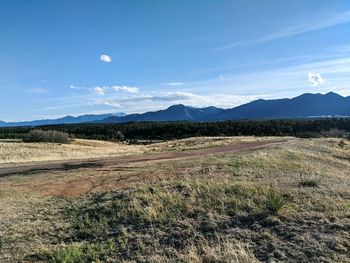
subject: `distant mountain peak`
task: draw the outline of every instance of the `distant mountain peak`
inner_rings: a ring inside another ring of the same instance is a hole
[[[172,105],[167,108],[167,109],[182,108],[188,107],[182,104],[174,104],[176,105]]]
[[[219,119],[222,120],[247,119],[270,119],[293,118],[303,118],[329,116],[350,116],[350,97],[346,98],[334,92],[330,92],[326,94],[316,93],[317,94],[305,93],[299,96],[289,99],[265,100],[258,100],[239,106],[235,108],[226,110],[220,114]]]
[[[325,96],[330,97],[341,98],[345,98],[339,94],[338,94],[334,92],[329,92],[324,95]]]

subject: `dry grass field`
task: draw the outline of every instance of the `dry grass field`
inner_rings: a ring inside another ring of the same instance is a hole
[[[42,161],[64,160],[97,157],[103,157],[127,155],[143,153],[141,147],[134,145],[129,145],[121,143],[117,143],[101,141],[76,139],[70,144],[39,143],[23,143],[19,141],[0,141],[0,164],[9,163],[29,162]]]
[[[263,137],[265,138],[243,137],[222,137],[214,138],[204,137],[202,138],[192,138],[161,143],[157,143],[146,146],[138,145],[131,145],[124,143],[89,140],[76,139],[70,144],[44,143],[22,143],[21,141],[7,140],[0,140],[0,164],[15,164],[27,162],[33,162],[92,158],[104,157],[121,156],[158,152],[179,151],[183,151],[191,149],[195,149],[208,148],[216,146],[234,143],[250,142],[271,140],[273,138]]]
[[[340,139],[295,139],[285,143],[272,145],[259,149],[240,152],[175,160],[125,164],[105,167],[84,168],[67,171],[41,172],[34,174],[0,177],[0,262],[307,262],[350,262],[350,142],[340,143]],[[257,140],[268,140],[268,138],[194,138],[145,146],[135,146],[135,153],[144,153],[170,151],[182,151]]]

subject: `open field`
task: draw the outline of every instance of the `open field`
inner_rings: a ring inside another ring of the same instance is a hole
[[[350,262],[350,142],[340,143],[340,139],[295,139],[257,149],[217,155],[192,156],[192,158],[120,164],[112,164],[107,166],[85,167],[70,170],[44,171],[32,174],[0,177],[0,262],[119,262],[315,262]],[[134,154],[143,153],[185,152],[192,149],[208,149],[215,146],[271,140],[271,138],[195,138],[138,147]]]
[[[138,145],[132,145],[124,143],[93,140],[88,140],[76,139],[70,144],[40,143],[23,143],[19,140],[0,140],[0,164],[7,164],[11,163],[16,164],[24,162],[36,162],[45,161],[66,160],[92,158],[134,155],[139,154],[155,152],[182,151],[190,149],[197,149],[208,148],[221,145],[236,143],[247,143],[259,141],[265,141],[273,139],[272,137],[259,138],[249,137],[222,137],[214,138],[204,137],[202,138],[191,138],[187,139],[154,144],[146,146]]]
[[[86,140],[76,139],[70,144],[37,143],[23,143],[19,141],[6,141],[4,140],[0,141],[0,164],[8,163],[29,162],[41,161],[64,160],[97,157],[119,156],[142,153],[141,147],[134,145],[128,145],[120,143],[107,142],[103,141]]]
[[[183,158],[190,158],[218,154],[231,153],[244,150],[254,150],[269,145],[287,142],[287,139],[272,139],[268,140],[246,141],[237,140],[237,142],[233,144],[231,143],[227,145],[213,145],[201,148],[195,147],[191,149],[175,151],[165,151],[162,147],[158,148],[162,151],[158,152],[148,152],[148,154],[124,156],[104,157],[61,160],[46,162],[21,163],[6,165],[0,165],[0,177],[4,177],[12,175],[25,175],[39,173],[44,171],[47,173],[54,171],[69,171],[82,168],[87,168],[98,167],[102,168],[115,165],[120,165],[134,163],[138,163],[154,161],[162,161]],[[197,146],[197,144],[192,145]]]

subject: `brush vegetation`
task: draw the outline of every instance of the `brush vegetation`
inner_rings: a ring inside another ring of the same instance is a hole
[[[26,142],[39,142],[54,143],[58,143],[69,144],[71,141],[70,135],[68,133],[50,130],[45,131],[43,130],[35,129],[37,130],[32,130],[23,136],[23,141]]]

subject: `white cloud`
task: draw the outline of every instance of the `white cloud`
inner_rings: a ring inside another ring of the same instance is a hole
[[[130,93],[139,93],[139,89],[137,87],[121,86],[113,86],[112,89],[116,91],[124,91]]]
[[[322,77],[320,73],[316,73],[310,72],[308,74],[308,79],[312,86],[318,86],[323,85],[327,83],[327,80]]]
[[[94,89],[93,89],[96,94],[100,95],[104,95],[105,93],[104,88],[98,87],[94,87]]]
[[[102,105],[103,104],[107,106],[109,106],[115,108],[122,108],[122,106],[118,103],[117,102],[108,100],[109,101],[102,101]]]
[[[137,96],[128,97],[120,98],[113,98],[108,100],[98,101],[95,103],[114,107],[121,108],[121,107],[125,108],[127,112],[143,112],[151,110],[157,110],[165,108],[171,105],[178,104],[184,104],[189,106],[198,107],[216,106],[219,107],[229,108],[261,98],[268,97],[263,95],[258,95],[252,96],[223,94],[209,95],[200,95],[188,92],[183,92],[180,91],[176,92],[172,92],[156,94],[145,94]]]
[[[166,84],[168,86],[181,86],[185,84],[182,82],[171,82]]]
[[[74,89],[78,89],[80,88],[74,85],[70,85],[69,88]]]
[[[70,85],[69,86],[70,89],[79,90],[91,90],[91,88],[83,86],[77,86],[72,84]]]
[[[154,95],[149,95],[143,99],[147,100],[158,101],[163,101],[176,102],[181,103],[187,101],[192,101],[200,99],[201,97],[195,94],[187,92],[183,92],[177,91],[179,92],[169,92],[164,94]]]
[[[70,89],[79,90],[83,90],[92,91],[97,94],[100,95],[104,95],[106,92],[111,90],[111,89],[115,91],[123,91],[129,93],[139,93],[139,89],[136,87],[122,85],[118,86],[98,86],[92,87],[76,86],[72,84],[68,86]]]
[[[104,54],[100,56],[100,60],[104,62],[108,63],[112,61],[112,58],[109,56]]]
[[[309,19],[309,21],[288,27],[278,32],[266,35],[254,40],[244,41],[234,43],[224,46],[213,49],[215,51],[238,47],[238,46],[251,45],[259,44],[272,41],[278,39],[289,37],[329,27],[335,26],[340,24],[349,23],[350,21],[350,11],[345,11],[347,12],[337,13],[327,17],[324,17],[324,15],[317,17],[318,18]]]
[[[29,92],[32,93],[43,94],[48,92],[47,90],[39,87],[37,87],[29,89]]]

